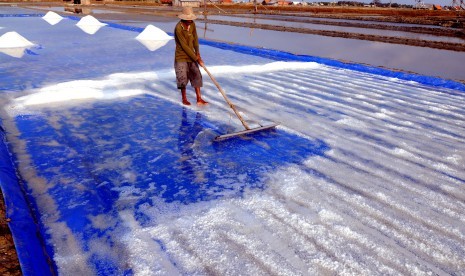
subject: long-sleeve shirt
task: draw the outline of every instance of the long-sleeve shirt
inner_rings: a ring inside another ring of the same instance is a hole
[[[180,20],[175,27],[175,40],[176,44],[175,57],[175,61],[182,62],[192,62],[197,61],[197,55],[199,52],[199,45],[196,27],[194,22],[190,24],[186,29]]]

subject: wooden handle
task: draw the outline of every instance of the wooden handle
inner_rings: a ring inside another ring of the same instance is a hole
[[[233,104],[228,98],[226,94],[219,84],[206,67],[205,65],[201,65],[202,67],[207,73],[222,95],[228,104],[232,109],[241,122],[245,129],[250,130],[250,128],[246,122],[244,121],[242,117],[237,110]]]

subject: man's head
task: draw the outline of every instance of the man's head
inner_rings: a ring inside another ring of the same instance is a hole
[[[193,11],[192,7],[183,7],[182,13],[177,17],[187,23],[188,22],[193,23],[191,22],[197,18]]]

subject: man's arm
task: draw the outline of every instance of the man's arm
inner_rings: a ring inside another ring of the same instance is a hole
[[[194,43],[194,47],[196,54],[197,60],[196,60],[203,68],[204,64],[203,61],[200,55],[199,46],[198,37],[196,29],[196,26],[194,22],[193,24],[193,31]]]

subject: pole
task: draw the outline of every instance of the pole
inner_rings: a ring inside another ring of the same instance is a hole
[[[226,94],[219,84],[206,67],[207,66],[202,66],[218,89],[228,104],[234,112],[246,130],[250,130],[250,128],[246,122],[244,120],[238,111],[235,107],[233,103],[229,100]]]

